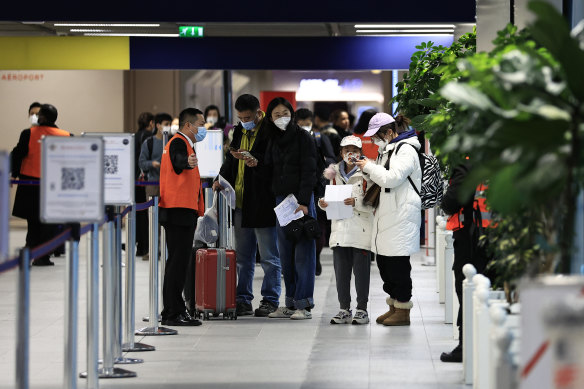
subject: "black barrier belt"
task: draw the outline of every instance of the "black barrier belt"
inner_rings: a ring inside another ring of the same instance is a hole
[[[71,229],[69,228],[57,236],[50,240],[30,250],[30,260],[43,256],[54,250],[61,245],[65,243],[65,241],[71,237]],[[18,267],[20,260],[20,256],[17,256],[0,263],[0,274],[11,269]],[[136,205],[136,211],[142,211],[154,205],[154,201],[150,199],[150,201]],[[91,223],[80,228],[80,237],[93,230],[93,224]],[[132,210],[132,206],[127,206],[120,215],[116,216],[122,218]],[[99,224],[100,227],[106,222],[105,217]]]
[[[25,185],[40,185],[40,180],[10,180],[11,185],[12,184]],[[159,181],[136,181],[135,184],[137,186],[159,186]]]

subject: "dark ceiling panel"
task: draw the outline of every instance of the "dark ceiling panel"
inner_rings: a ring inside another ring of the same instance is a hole
[[[430,40],[437,44],[448,46],[452,43],[452,36],[423,36],[419,37],[406,36],[402,37],[285,37],[275,38],[247,37],[243,38],[229,37],[214,37],[203,39],[147,38],[130,37],[130,69],[235,69],[340,70],[399,69],[409,68],[411,54],[417,50],[415,46]]]
[[[413,1],[393,0],[374,0],[356,1],[340,0],[334,1],[296,0],[292,2],[278,2],[271,0],[176,1],[91,1],[93,2],[65,0],[48,3],[35,1],[21,2],[11,1],[9,7],[3,7],[0,20],[13,21],[45,21],[49,20],[76,21],[177,22],[189,21],[200,22],[362,22],[475,22],[475,11],[476,5],[474,0],[417,0]]]

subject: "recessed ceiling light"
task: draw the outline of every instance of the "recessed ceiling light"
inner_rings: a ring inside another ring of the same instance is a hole
[[[150,34],[146,33],[85,33],[82,35],[87,36],[100,36],[121,37],[125,36],[136,37],[178,37],[179,35],[178,33],[172,34],[158,34],[154,33]]]
[[[103,33],[106,32],[110,32],[113,30],[103,29],[70,29],[70,32],[95,32],[95,33],[99,32]]]
[[[380,25],[366,24],[358,24],[353,27],[358,28],[398,28],[402,29],[409,28],[455,28],[455,24],[384,24]]]
[[[452,33],[455,32],[451,29],[413,29],[409,30],[397,29],[376,29],[374,30],[356,30],[356,33]]]
[[[54,26],[73,27],[160,27],[160,24],[151,24],[121,23],[55,23]]]

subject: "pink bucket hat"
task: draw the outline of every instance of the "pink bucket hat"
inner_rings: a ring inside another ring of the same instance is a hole
[[[396,120],[390,115],[386,113],[376,113],[370,120],[368,126],[368,130],[362,135],[369,137],[374,135],[378,131],[380,127],[391,123]]]

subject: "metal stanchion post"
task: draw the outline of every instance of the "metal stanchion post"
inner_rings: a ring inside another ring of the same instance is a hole
[[[115,339],[114,348],[115,364],[128,364],[143,363],[144,359],[123,357],[122,350],[123,337],[122,306],[122,258],[121,241],[122,239],[121,212],[119,212],[115,219],[115,241],[113,259],[114,257],[113,272],[115,280],[114,308],[114,329]]]
[[[124,352],[133,351],[154,351],[156,347],[134,341],[135,324],[135,254],[134,250],[127,250],[126,281],[126,295],[125,318],[125,335],[126,343],[123,344],[122,349]],[[136,233],[136,205],[132,204],[132,209],[128,215],[127,226],[127,243],[128,247],[135,247]]]
[[[73,389],[77,387],[77,314],[78,306],[77,302],[78,296],[78,272],[80,228],[80,224],[71,224],[71,238],[67,243],[67,247],[66,252],[68,253],[66,275],[66,281],[65,336],[64,387]]]
[[[159,242],[159,250],[160,254],[159,258],[160,266],[160,278],[163,282],[159,282],[160,288],[159,296],[163,296],[163,291],[165,271],[167,257],[166,244],[166,232],[164,228],[159,228],[160,239]],[[159,299],[159,311],[161,312],[163,308],[162,299]]]
[[[115,286],[114,267],[114,253],[113,246],[115,239],[113,224],[113,210],[108,206],[108,223],[106,223],[104,228],[103,251],[103,349],[103,366],[99,371],[99,378],[121,378],[136,377],[136,373],[128,370],[114,367],[114,345],[115,341],[114,332],[114,290]]]
[[[99,223],[94,223],[88,237],[88,253],[87,282],[87,372],[79,374],[81,378],[87,378],[87,389],[99,389],[98,358],[99,328],[99,230]]]
[[[152,260],[157,264],[158,254],[158,243],[159,241],[158,237],[164,230],[157,226],[156,226],[156,231],[154,231],[153,222],[153,207],[148,208],[149,222],[149,242],[150,264],[152,264]],[[142,320],[149,323],[150,321],[150,316],[144,316]],[[153,272],[150,270],[150,283],[152,283]],[[157,307],[157,311],[161,311],[161,307]],[[158,315],[158,321],[161,321],[160,315]],[[155,255],[154,253],[153,255],[155,247],[157,251]],[[161,271],[162,277],[164,276],[164,271]],[[154,241],[155,237],[157,240],[155,245]],[[160,289],[160,296],[162,293],[162,289]],[[150,299],[152,297],[150,291]],[[151,310],[150,305],[148,310]],[[155,199],[152,196],[151,199]],[[155,198],[158,199],[158,197]],[[157,283],[158,286],[158,280]]]
[[[29,249],[25,247],[20,250],[19,276],[18,285],[18,311],[17,326],[16,330],[17,334],[16,363],[16,387],[19,389],[28,389],[29,385],[29,337],[30,315],[30,275],[29,271],[30,253]]]
[[[157,261],[158,247],[158,197],[153,197],[154,202],[154,206],[149,209],[149,214],[151,238],[150,240],[151,244],[151,254],[155,253],[157,255],[150,255],[150,302],[149,325],[136,331],[136,335],[175,335],[179,333],[175,330],[159,326],[158,323],[158,265]]]

